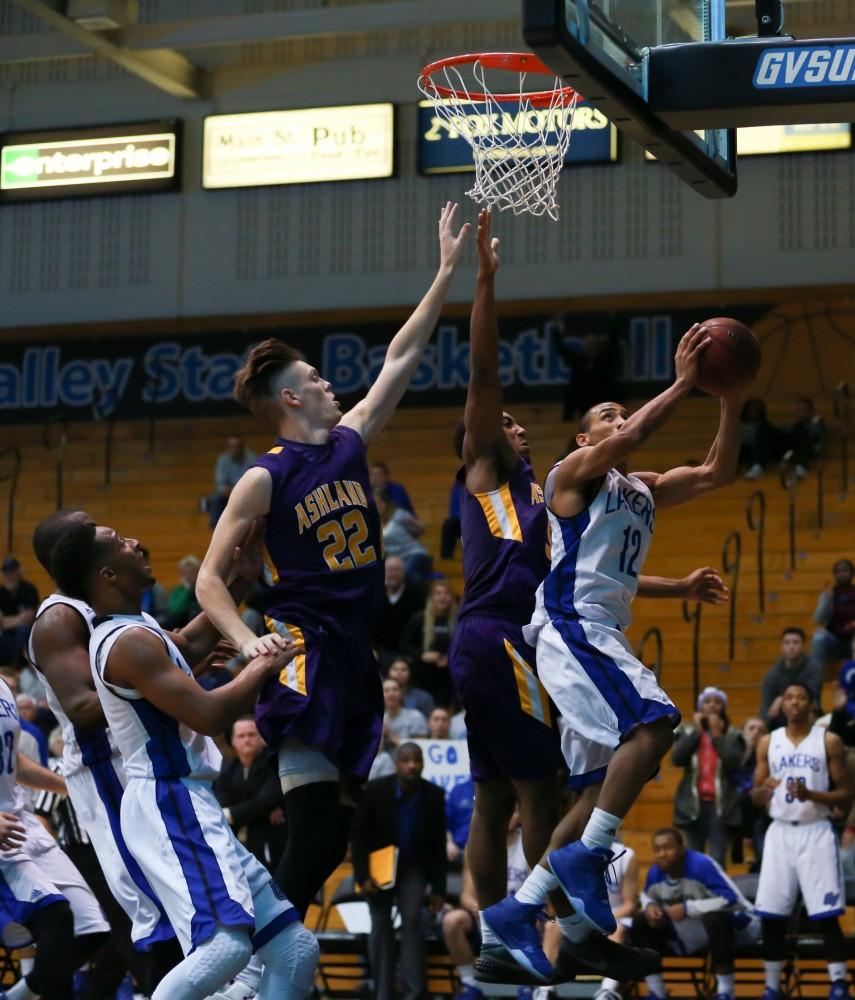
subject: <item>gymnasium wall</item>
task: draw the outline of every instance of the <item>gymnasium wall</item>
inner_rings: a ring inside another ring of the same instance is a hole
[[[217,70],[214,97],[206,102],[176,101],[98,57],[22,62],[0,66],[0,131],[172,118],[184,121],[183,193],[4,205],[0,209],[0,328],[42,325],[405,306],[416,301],[429,283],[436,259],[435,222],[442,201],[461,199],[470,218],[474,208],[464,197],[468,175],[421,177],[416,173],[416,77],[419,66],[438,54],[519,47],[517,21],[486,25],[401,30],[284,41],[231,49]],[[852,285],[855,244],[855,152],[744,159],[740,166],[740,193],[730,202],[704,201],[659,165],[645,162],[639,146],[623,141],[620,165],[566,169],[560,183],[561,221],[502,216],[496,226],[503,240],[499,296],[511,301],[697,292],[724,305],[740,290]],[[390,180],[224,191],[201,190],[201,126],[205,114],[385,100],[398,103],[396,176]],[[142,4],[142,18],[152,21],[235,10],[236,3],[148,0]],[[13,35],[42,32],[42,24],[7,1],[0,4],[0,31]],[[471,272],[459,275],[450,301],[464,303],[470,295]],[[283,4],[243,1],[246,10],[283,9]]]

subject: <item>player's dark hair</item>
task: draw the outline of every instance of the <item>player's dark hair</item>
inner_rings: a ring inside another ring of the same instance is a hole
[[[798,635],[804,643],[806,637],[804,630],[798,627],[786,627],[781,634],[781,638],[784,638],[786,635],[791,634]]]
[[[83,522],[69,528],[59,538],[53,550],[50,562],[50,574],[64,593],[71,597],[82,600],[89,600],[90,579],[106,547],[96,541],[96,525],[92,522]]]
[[[50,572],[51,557],[54,549],[62,535],[75,525],[82,522],[81,515],[86,514],[81,508],[66,508],[53,513],[39,522],[34,531],[32,541],[34,552],[39,562],[46,571]]]
[[[590,430],[591,420],[595,407],[591,407],[580,417],[579,428],[579,433],[586,433]]]
[[[278,339],[270,338],[256,345],[249,353],[245,365],[235,374],[233,395],[236,401],[246,408],[251,410],[256,402],[268,398],[274,394],[276,381],[284,369],[304,358],[301,353]]]
[[[463,449],[465,434],[465,424],[461,420],[455,428],[452,440],[454,451],[459,460],[463,460]]]
[[[682,833],[678,828],[672,827],[658,829],[653,835],[653,840],[663,836],[672,836],[679,845],[684,845],[685,841]]]
[[[417,755],[421,759],[423,760],[423,755],[421,747],[416,743],[410,741],[399,745],[395,754],[395,761],[400,760],[405,752],[411,752]]]
[[[815,694],[805,682],[798,680],[794,680],[787,683],[782,694],[786,694],[787,690],[792,687],[797,687],[803,689],[806,694],[807,694],[810,705],[813,706],[816,700]]]

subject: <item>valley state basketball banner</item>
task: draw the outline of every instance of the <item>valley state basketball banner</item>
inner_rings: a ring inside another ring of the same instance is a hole
[[[295,347],[331,381],[345,408],[363,396],[381,369],[387,345],[400,326],[394,321],[336,326],[212,332],[175,336],[110,336],[40,342],[36,336],[22,343],[0,343],[0,424],[31,423],[59,416],[69,420],[146,419],[155,413],[160,417],[224,416],[239,410],[231,398],[233,377],[253,345],[269,336],[278,336]],[[628,395],[643,395],[672,377],[673,353],[680,335],[700,316],[721,312],[719,306],[669,313],[599,313],[502,317],[499,367],[507,402],[560,401],[572,378],[568,362],[593,335],[601,349],[610,351],[617,379]],[[441,321],[402,403],[406,406],[463,406],[469,375],[468,316]],[[729,309],[731,315],[750,325],[770,307]]]

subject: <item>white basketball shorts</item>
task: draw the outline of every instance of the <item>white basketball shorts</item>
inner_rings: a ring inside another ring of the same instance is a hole
[[[166,779],[129,778],[121,805],[121,824],[126,842],[164,908],[185,954],[213,936],[218,926],[248,930],[257,950],[287,925],[300,919],[298,912],[274,883],[270,873],[234,836],[208,782],[190,779]]]
[[[558,619],[545,623],[537,637],[537,661],[538,677],[560,713],[562,751],[571,773],[571,782],[577,789],[603,780],[608,763],[619,745],[639,726],[667,717],[676,727],[680,717],[678,710],[660,687],[654,674],[636,658],[627,639],[620,630],[599,623]]]
[[[80,769],[66,779],[68,794],[79,821],[88,835],[111,893],[132,920],[131,938],[138,950],[145,950],[155,943],[175,936],[167,917],[138,863],[126,845],[121,829],[120,810],[126,779],[120,758],[114,757]]]
[[[840,854],[836,837],[830,821],[822,820],[803,825],[794,825],[781,820],[774,820],[768,828],[764,843],[763,858],[755,902],[755,910],[760,917],[787,919],[793,913],[800,890],[809,917],[815,920],[842,915],[845,909],[844,886]]]
[[[98,902],[82,875],[57,842],[33,814],[25,810],[20,816],[26,832],[26,839],[20,850],[37,866],[42,877],[54,886],[56,891],[67,899],[71,907],[74,919],[74,930],[75,936],[106,932],[110,929]]]

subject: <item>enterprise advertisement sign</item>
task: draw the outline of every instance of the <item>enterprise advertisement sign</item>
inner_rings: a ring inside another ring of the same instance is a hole
[[[377,104],[210,116],[204,122],[203,186],[208,189],[323,182],[390,177],[394,171],[394,106],[389,103]]]
[[[421,101],[418,108],[419,137],[418,168],[421,173],[428,174],[474,171],[474,167],[471,149],[465,138],[437,113],[430,101]],[[602,113],[587,102],[580,99],[575,110],[572,123],[572,140],[565,158],[565,164],[591,164],[616,162],[618,151],[617,130]],[[487,113],[469,115],[469,123],[474,133],[485,133],[491,128],[519,131],[519,103],[502,104],[503,122],[489,121]],[[547,110],[530,112],[530,114],[545,115]],[[532,122],[531,133],[536,134],[536,123]]]
[[[737,151],[740,156],[749,155],[772,154],[847,149],[852,148],[852,126],[848,123],[817,124],[778,125],[741,128],[737,131]]]
[[[176,124],[160,122],[47,132],[10,134],[3,137],[0,153],[0,198],[7,201],[16,200],[112,194],[172,189],[176,186],[178,134]]]

